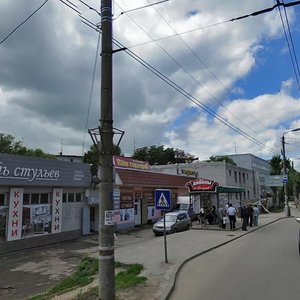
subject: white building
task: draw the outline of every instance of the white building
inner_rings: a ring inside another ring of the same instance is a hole
[[[222,204],[230,202],[235,206],[239,206],[241,202],[247,201],[248,202],[257,200],[258,195],[258,191],[256,187],[255,180],[254,171],[246,168],[229,164],[223,161],[219,162],[201,162],[197,161],[192,163],[184,163],[155,166],[151,166],[151,169],[160,172],[168,174],[186,175],[193,176],[196,178],[202,178],[212,180],[218,183],[219,185],[216,191],[216,197],[209,197],[214,205]]]

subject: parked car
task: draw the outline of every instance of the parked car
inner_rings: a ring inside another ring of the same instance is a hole
[[[191,221],[189,217],[187,212],[177,212],[173,211],[175,212],[170,212],[165,214],[165,219],[166,233],[168,234],[172,233],[176,233],[176,232],[190,229],[191,225]],[[153,231],[155,235],[160,235],[164,234],[164,220],[162,216],[153,226]]]

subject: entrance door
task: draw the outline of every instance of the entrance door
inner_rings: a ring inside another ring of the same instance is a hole
[[[140,225],[141,223],[141,199],[135,199],[134,208],[134,217],[135,225]]]

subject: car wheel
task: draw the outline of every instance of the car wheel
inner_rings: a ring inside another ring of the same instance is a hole
[[[186,229],[187,230],[191,229],[190,228],[190,224],[187,224]]]
[[[174,228],[173,231],[173,233],[176,233],[177,232],[177,228]]]

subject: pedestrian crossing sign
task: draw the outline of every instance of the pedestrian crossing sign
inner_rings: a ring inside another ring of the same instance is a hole
[[[170,210],[171,208],[171,191],[166,189],[156,189],[155,192],[155,208],[161,210]]]

